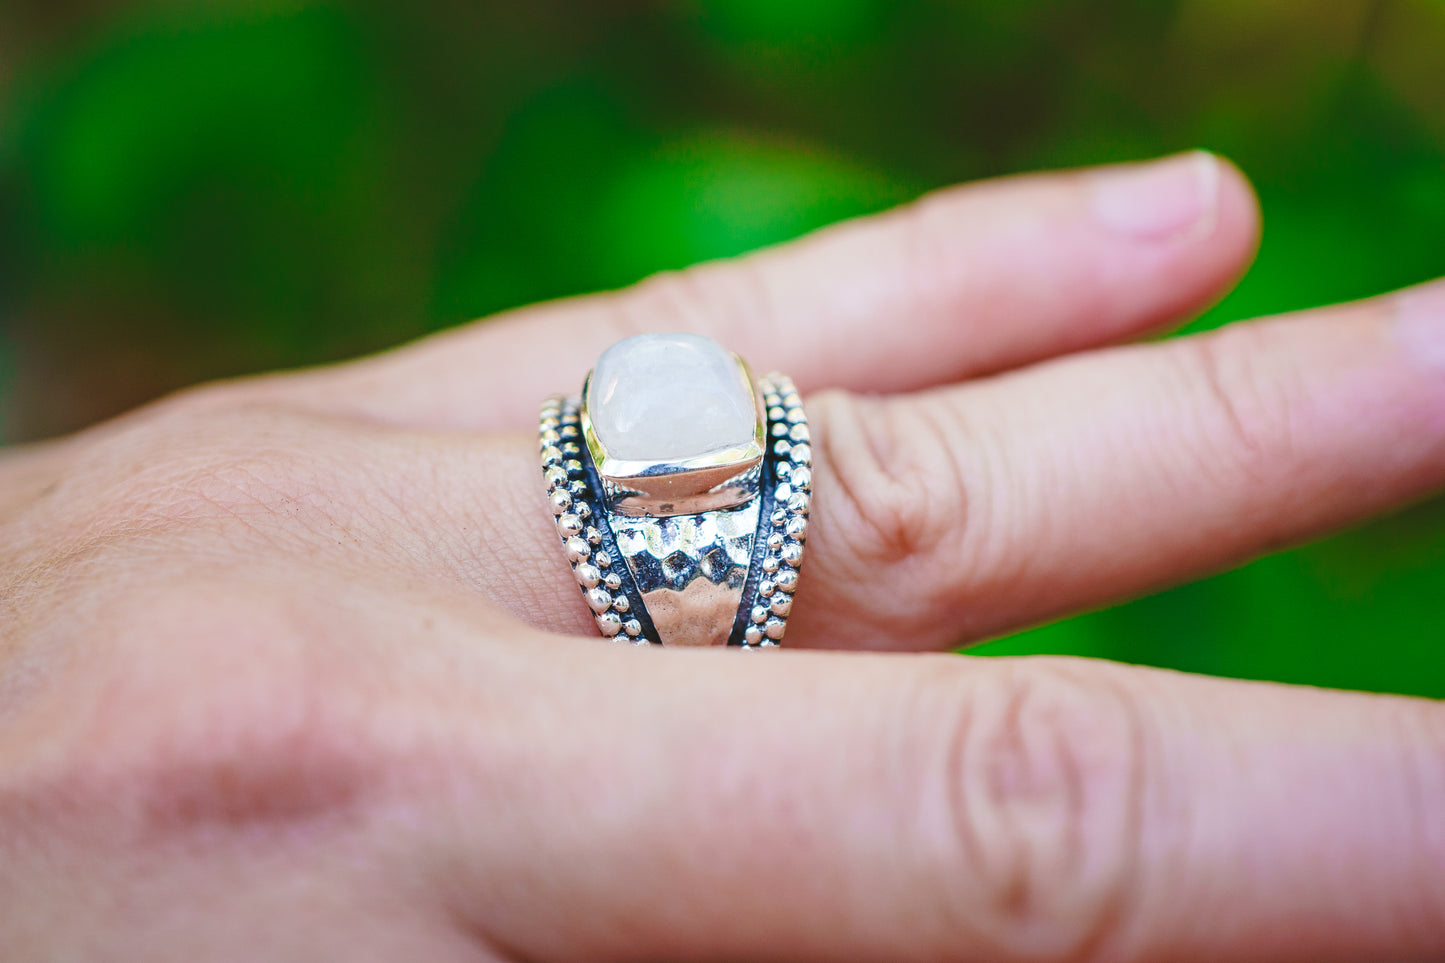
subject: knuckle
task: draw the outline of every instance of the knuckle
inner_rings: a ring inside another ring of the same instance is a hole
[[[831,482],[840,506],[853,524],[838,525],[838,531],[850,533],[852,553],[869,562],[893,563],[932,552],[940,538],[939,520],[952,516],[958,494],[937,483],[931,466],[920,465],[919,449],[930,445],[930,440],[917,438],[920,424],[906,425],[904,413],[895,402],[866,399],[834,390],[809,399],[813,417],[820,422],[820,473]]]
[[[1026,178],[1012,183],[979,183],[935,191],[886,215],[896,231],[897,243],[892,246],[911,295],[921,305],[937,305],[939,310],[950,311],[963,287],[975,291],[975,303],[987,304],[995,300],[1037,299],[1043,310],[1056,310],[1049,306],[1066,292],[1070,308],[1081,317],[1108,317],[1120,314],[1115,286],[1090,258],[1056,258],[1049,265],[1055,283],[1020,292],[1006,272],[990,271],[965,239],[970,235],[959,228],[964,222],[992,238],[991,256],[1006,264],[1011,256],[1033,256],[1051,247],[1050,239],[1060,216],[1075,203],[1074,188],[1047,179],[1036,182]],[[1020,204],[1020,191],[1027,193],[1028,202]],[[1032,213],[1020,216],[1021,209]]]
[[[837,567],[840,584],[867,584],[877,578],[879,568],[934,568],[927,579],[897,578],[885,607],[888,620],[897,629],[899,617],[925,624],[936,620],[938,601],[956,595],[947,583],[967,576],[978,535],[973,524],[983,476],[972,462],[977,446],[971,443],[972,430],[960,420],[917,400],[897,401],[866,398],[832,390],[809,399],[810,418],[816,423],[814,454],[817,487],[827,495],[818,499],[819,546],[829,568]]]
[[[900,272],[905,279],[908,293],[921,305],[947,306],[964,283],[985,287],[991,281],[984,273],[978,272],[975,258],[960,256],[961,238],[965,236],[958,230],[964,205],[968,205],[972,213],[988,216],[980,201],[984,199],[975,186],[932,192],[886,215],[898,241],[890,249],[898,259]],[[959,275],[971,275],[966,280]]]
[[[1398,770],[1404,782],[1404,837],[1416,841],[1418,856],[1410,868],[1414,875],[1412,881],[1420,897],[1425,923],[1436,933],[1445,928],[1445,880],[1438,868],[1445,864],[1445,835],[1440,832],[1440,800],[1445,797],[1445,706],[1404,701],[1392,704],[1389,713],[1390,742],[1400,749]]]
[[[955,684],[939,770],[943,774],[946,852],[944,893],[961,924],[982,932],[1004,957],[1085,959],[1118,934],[1136,881],[1143,799],[1144,730],[1136,700],[1126,688],[1095,676],[1083,679],[1069,662],[1039,662],[1003,665],[961,701]]]
[[[269,558],[313,556],[318,544],[349,551],[364,544],[380,558],[418,550],[404,527],[387,524],[400,511],[418,511],[397,472],[385,477],[368,471],[367,447],[318,432],[308,419],[264,409],[223,410],[202,414],[180,404],[137,415],[100,431],[77,448],[18,526],[7,526],[6,575],[0,578],[0,598],[24,608],[118,573],[140,579],[175,569],[181,558],[203,559],[214,567],[244,563],[263,550]]]
[[[1202,428],[1208,442],[1203,448],[1209,471],[1243,478],[1250,483],[1267,484],[1276,481],[1281,466],[1288,464],[1292,447],[1295,390],[1287,371],[1261,364],[1259,359],[1276,355],[1264,341],[1269,332],[1260,326],[1238,325],[1180,342],[1183,382],[1203,410]]]
[[[750,258],[741,258],[725,263],[708,263],[652,275],[612,298],[611,320],[618,338],[656,330],[662,324],[671,329],[704,332],[728,330],[747,340],[749,331],[766,330],[777,315],[773,297],[763,273]]]
[[[952,192],[934,192],[894,211],[889,217],[898,241],[891,249],[900,253],[908,282],[908,289],[923,305],[938,301],[940,288],[955,280],[958,273],[967,260],[957,256],[957,199]]]
[[[229,532],[241,529],[278,534],[281,529],[315,528],[334,521],[346,477],[329,446],[291,414],[261,409],[198,411],[180,404],[152,420],[106,441],[88,454],[93,470],[82,474],[104,480],[99,489],[81,492],[109,523],[139,534],[225,526]],[[301,525],[273,526],[265,523],[280,517]]]
[[[185,424],[177,434],[168,433],[155,471],[145,471],[135,476],[135,494],[149,498],[153,506],[177,508],[181,513],[243,515],[254,509],[271,512],[288,502],[299,502],[322,488],[314,446],[290,443],[298,440],[285,419],[277,419],[270,424],[257,425],[252,414],[242,443],[210,441],[216,425],[212,418]]]
[[[34,711],[62,714],[67,718],[43,765],[33,767],[27,794],[32,806],[142,849],[197,837],[254,840],[332,824],[368,804],[397,762],[379,717],[394,715],[360,671],[317,658],[318,643],[337,634],[322,617],[286,609],[263,590],[249,591],[229,582],[219,585],[192,584],[113,598],[96,608],[110,641],[103,656],[91,657]]]

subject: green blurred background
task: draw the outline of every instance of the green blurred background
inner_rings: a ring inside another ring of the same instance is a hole
[[[1234,158],[1258,183],[1268,224],[1259,264],[1237,291],[1193,327],[1336,301],[1445,274],[1445,2],[1430,0],[725,0],[715,2],[425,3],[344,6],[304,2],[101,4],[8,1],[0,13],[0,437],[12,442],[70,430],[199,379],[351,356],[517,304],[629,283],[649,273],[780,241],[837,219],[884,208],[940,185],[1014,171],[1128,159],[1205,146]],[[1445,502],[1438,501],[1363,529],[1159,596],[992,643],[982,651],[1082,653],[1213,673],[1445,696]]]

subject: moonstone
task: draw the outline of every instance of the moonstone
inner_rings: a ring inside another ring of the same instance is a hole
[[[751,390],[735,357],[710,339],[694,334],[643,334],[618,342],[601,354],[590,380],[587,406],[592,428],[609,457],[627,461],[681,461],[753,442],[758,418]]]

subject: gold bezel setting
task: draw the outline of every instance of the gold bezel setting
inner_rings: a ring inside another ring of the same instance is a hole
[[[683,460],[648,460],[622,459],[612,456],[594,428],[590,414],[592,371],[584,381],[581,399],[580,424],[583,438],[600,478],[606,487],[610,509],[624,515],[652,515],[662,517],[735,507],[757,496],[756,473],[766,453],[766,418],[762,395],[747,363],[735,353],[731,353],[741,384],[754,401],[753,438],[745,445],[726,447]]]

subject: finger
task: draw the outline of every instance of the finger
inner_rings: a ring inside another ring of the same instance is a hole
[[[948,645],[1136,595],[1228,567],[1429,495],[1445,484],[1445,286],[1244,326],[1190,339],[1107,351],[948,391],[882,401],[835,394],[813,399],[815,499],[806,575],[790,627],[790,641],[835,645]]]
[[[525,759],[489,724],[460,734],[464,787],[436,817],[432,849],[442,884],[474,932],[516,958],[556,960],[718,959],[739,960],[1257,960],[1434,959],[1445,950],[1445,708],[1424,702],[1212,680],[1078,661],[659,652],[654,656],[538,638],[554,659],[528,677],[507,660],[509,681],[530,693],[504,730],[530,733]]]
[[[1109,350],[958,388],[886,400],[827,393],[808,402],[814,427],[814,505],[800,594],[792,608],[788,644],[817,647],[944,647],[1132,595],[1222,568],[1425,495],[1445,483],[1445,287],[1238,327],[1197,339]],[[400,560],[414,575],[480,590],[526,622],[560,631],[594,632],[550,525],[532,437],[521,435],[484,442],[379,429],[363,457],[350,427],[338,443],[290,446],[298,459],[314,448],[344,483],[366,489],[400,524],[383,527],[388,545],[361,540],[369,557]]]
[[[830,392],[808,400],[813,432],[814,494],[803,575],[789,625],[788,644],[813,647],[947,647],[1197,577],[1425,496],[1445,484],[1445,292],[1445,286],[1241,326],[1200,337],[1081,356],[961,387],[883,400]],[[593,632],[541,500],[533,441],[520,437],[488,449],[486,461],[448,441],[435,473],[466,480],[441,496],[465,516],[506,518],[485,547],[454,551],[518,618],[558,631]]]
[[[418,427],[480,429],[526,426],[539,396],[576,387],[601,351],[614,340],[643,331],[690,330],[710,335],[746,357],[758,369],[788,371],[804,389],[838,386],[864,391],[895,391],[942,383],[1099,343],[1128,338],[1177,319],[1216,298],[1240,273],[1255,249],[1259,221],[1251,189],[1235,168],[1203,152],[1149,164],[1007,179],[939,193],[892,213],[837,226],[776,250],[651,279],[628,291],[530,308],[447,333],[389,355],[267,386],[268,391],[295,392],[304,403]]]

